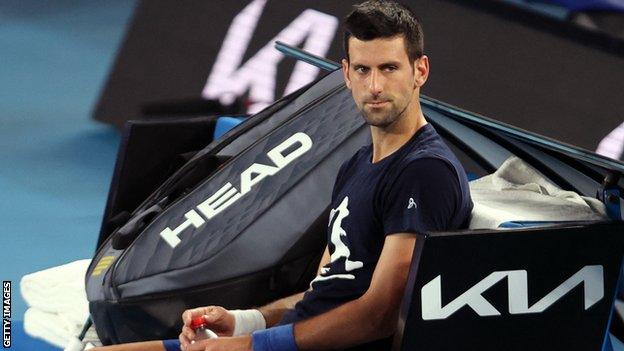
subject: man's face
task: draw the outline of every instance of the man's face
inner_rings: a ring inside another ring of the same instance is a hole
[[[349,40],[349,61],[343,60],[342,65],[347,87],[352,90],[353,97],[367,124],[379,127],[387,127],[402,117],[412,101],[418,99],[420,86],[425,82],[428,71],[428,62],[425,55],[411,64],[406,51],[403,35],[390,38],[381,38],[368,41],[363,41],[351,36]],[[419,61],[426,61],[426,66]]]

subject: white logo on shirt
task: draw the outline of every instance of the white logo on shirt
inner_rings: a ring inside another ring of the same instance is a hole
[[[331,275],[329,266],[340,258],[345,257],[345,271],[348,272],[364,267],[362,261],[353,261],[349,260],[350,255],[350,251],[343,241],[341,237],[347,237],[347,233],[342,227],[342,222],[349,214],[348,205],[349,197],[345,197],[337,208],[331,210],[329,220],[329,225],[331,228],[330,240],[334,247],[334,251],[331,254],[330,263],[321,269],[321,273],[310,283],[332,279],[355,279],[354,274],[335,274]]]
[[[417,205],[414,199],[413,198],[409,198],[409,202],[407,208],[408,209],[417,208]]]

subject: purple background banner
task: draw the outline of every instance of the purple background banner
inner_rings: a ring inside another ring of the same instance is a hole
[[[433,0],[429,1],[408,1],[421,19],[425,30],[425,51],[431,62],[431,75],[423,94],[513,125],[616,158],[621,157],[624,146],[624,100],[621,95],[624,76],[624,44],[560,21],[524,11],[493,0],[466,1]],[[188,1],[182,6],[161,0],[142,1],[135,11],[134,18],[94,113],[95,119],[121,126],[125,120],[142,118],[141,108],[147,104],[188,99],[217,98],[226,103],[239,96],[248,103],[248,112],[255,112],[276,99],[323,74],[313,67],[284,57],[271,47],[274,40],[281,40],[336,61],[342,58],[342,29],[339,23],[356,1],[302,0]]]

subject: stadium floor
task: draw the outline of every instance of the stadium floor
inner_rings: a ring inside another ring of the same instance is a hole
[[[24,274],[92,256],[95,246],[119,140],[118,131],[90,119],[90,115],[114,58],[135,4],[135,0],[115,0],[103,2],[58,0],[51,2],[28,0],[4,0],[0,5],[0,127],[0,189],[1,250],[0,278],[13,282],[12,296],[13,350],[56,350],[23,334],[23,317],[26,307],[19,293],[19,280]]]

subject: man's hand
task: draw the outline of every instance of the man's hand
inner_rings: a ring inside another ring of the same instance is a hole
[[[242,336],[240,337],[227,337],[203,340],[194,343],[183,349],[185,351],[252,351],[252,340],[251,336]]]
[[[195,333],[190,327],[191,319],[201,316],[205,316],[204,318],[208,324],[208,328],[215,332],[220,337],[218,343],[210,340],[200,341],[197,345],[202,345],[206,344],[211,346],[220,347],[216,346],[226,342],[221,340],[234,340],[239,338],[220,338],[223,337],[232,337],[235,326],[235,317],[225,309],[218,306],[208,306],[187,310],[181,315],[184,323],[179,339],[183,350],[188,346],[195,337]],[[259,309],[265,319],[267,327],[271,327],[280,321],[285,311],[293,308],[296,303],[302,299],[304,293],[298,293],[274,302]],[[330,259],[329,250],[326,248],[323,256],[319,265],[318,272],[320,273],[322,267],[329,263]],[[251,350],[251,339],[249,339],[249,350]],[[196,345],[192,347],[200,347]]]
[[[190,327],[192,319],[198,317],[203,317],[207,324],[207,327],[221,337],[232,337],[235,325],[235,317],[224,308],[219,306],[208,306],[187,310],[183,312],[182,317],[184,325],[180,334],[179,337],[180,342],[183,349],[191,343],[195,338],[194,330]]]

